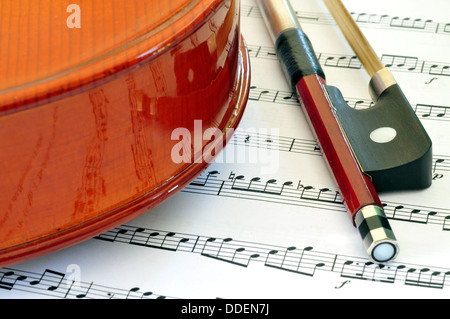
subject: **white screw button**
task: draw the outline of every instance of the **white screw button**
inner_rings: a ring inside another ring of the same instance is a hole
[[[372,131],[370,134],[370,139],[375,142],[378,143],[387,143],[391,141],[396,137],[397,133],[395,129],[390,127],[382,127]]]

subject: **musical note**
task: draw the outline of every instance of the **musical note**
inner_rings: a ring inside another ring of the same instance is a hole
[[[150,291],[140,292],[140,288],[138,287],[134,287],[130,289],[129,290],[125,298],[126,299],[134,299],[138,298],[139,299],[143,299],[152,295],[153,295],[153,292]],[[161,297],[160,295],[159,297]]]
[[[351,278],[356,279],[365,280],[369,279],[365,273],[367,266],[373,265],[374,264],[370,262],[362,263],[364,264],[356,263],[352,260],[348,260],[344,262],[344,266],[342,268],[340,276],[346,278]]]
[[[416,109],[420,109],[418,108],[425,109],[422,114],[421,114],[423,118],[430,118],[434,116],[438,119],[442,118],[446,116],[447,110],[449,107],[433,105],[419,104],[417,104]]]
[[[263,90],[259,91],[257,96],[251,95],[249,97],[250,100],[258,101],[263,100],[263,97],[265,97],[270,94],[271,94],[272,91],[268,90]],[[255,92],[257,91],[253,89],[257,88],[253,86],[253,87],[250,88],[254,90],[250,92]],[[273,100],[271,99],[270,99],[268,100]]]
[[[155,236],[158,235],[158,232],[153,232],[148,236],[145,235],[145,234],[141,236],[142,235],[140,234],[145,232],[145,228],[140,227],[136,229],[135,229],[133,233],[129,242],[130,243],[134,245],[141,245],[146,246],[149,239],[151,235]]]
[[[417,69],[418,63],[419,61],[417,57],[407,56],[400,56],[394,55],[384,54],[381,56],[381,60],[384,65],[389,68],[395,67],[396,71],[398,69],[402,69],[404,68],[409,71],[413,71]]]
[[[373,280],[379,281],[385,283],[394,283],[397,277],[397,272],[405,267],[401,265],[396,267],[395,266],[395,271],[396,272],[392,273],[392,269],[390,266],[386,266],[381,264],[374,268],[374,273]]]
[[[111,235],[111,233],[103,233],[99,235],[98,234],[98,239],[102,239],[101,240],[113,242],[119,239],[121,236],[126,234],[127,232],[127,230],[123,229],[118,229],[116,232]]]
[[[446,23],[443,28],[443,32],[446,33],[450,33],[450,23]]]
[[[226,238],[222,240],[218,248],[213,245],[218,240],[215,238],[208,238],[202,250],[201,255],[207,257],[244,267],[248,267],[250,261],[254,259],[259,257],[259,254],[255,254],[245,255],[241,254],[246,251],[245,247],[231,247],[234,245],[226,245],[234,240],[231,238]]]
[[[192,185],[203,186],[205,186],[208,181],[210,177],[214,177],[219,174],[219,172],[215,170],[213,171],[208,172],[206,177],[204,181],[202,182],[199,181],[199,179],[194,180],[196,181],[191,182]]]
[[[260,177],[253,177],[255,178],[251,178],[247,188],[248,191],[250,189],[253,182],[258,182],[260,181]]]
[[[118,242],[147,247],[171,251],[177,251],[182,247],[188,250],[194,249],[199,238],[191,237],[187,237],[182,234],[178,234],[173,232],[150,231],[144,228],[125,225],[115,228],[95,237],[97,239],[104,240],[104,237],[114,237],[109,234],[120,232],[128,235],[120,237],[118,237],[114,240],[107,240],[110,242]]]
[[[422,118],[439,120],[443,119],[447,119],[449,118],[447,115],[447,111],[450,107],[446,106],[433,105],[425,104],[417,104],[415,108],[416,110],[416,114],[422,116]]]
[[[403,266],[397,266],[394,271],[392,267],[381,264],[375,264],[369,261],[367,262],[360,262],[352,260],[346,260],[343,264],[341,269],[340,276],[344,278],[350,278],[354,279],[375,281],[385,283],[393,283],[396,281],[398,272],[399,270],[403,269]]]
[[[382,63],[392,71],[400,72],[419,73],[436,76],[450,76],[450,64],[443,62],[426,61],[414,56],[409,56],[389,54],[383,54],[380,59]],[[351,55],[341,55],[317,52],[316,53],[320,64],[328,67],[348,69],[361,69],[361,64],[355,56]],[[282,99],[278,99],[278,90],[259,90],[256,86],[252,86],[250,92],[249,100],[259,101],[278,102],[283,103]],[[255,58],[276,59],[276,54],[271,47],[258,46],[254,46],[251,51],[259,53],[253,57]],[[288,99],[295,103],[294,99]],[[261,54],[263,52],[266,54]]]
[[[447,111],[450,107],[449,106],[432,105],[428,104],[419,103],[415,105],[412,105],[417,115],[427,119],[450,120],[450,117],[447,115]],[[271,98],[261,99],[261,101],[284,104],[298,105],[297,99],[288,99],[290,98],[283,99],[279,97],[291,93],[282,91],[270,90],[253,87],[253,90],[255,90],[254,95],[258,95],[260,91],[266,91],[270,93]],[[369,99],[354,98],[350,97],[344,97],[349,106],[358,109],[364,109],[369,108],[375,105],[373,101]],[[280,137],[280,142],[284,141],[285,137]],[[273,96],[278,96],[274,101]],[[288,147],[287,150],[291,150]],[[425,67],[427,64],[425,62]],[[252,135],[247,135],[250,137]]]
[[[437,158],[435,161],[434,159],[433,172],[436,172],[436,167],[437,169],[438,164],[441,164],[445,162],[445,159],[441,158]]]
[[[408,17],[405,18],[393,17],[390,22],[390,26],[400,28],[412,29],[421,30],[425,30],[427,24],[432,23],[433,23],[433,21],[429,19],[427,20],[423,20],[419,18],[415,19],[412,19]]]
[[[324,65],[330,67],[334,67],[350,69],[361,69],[362,65],[359,61],[356,56],[330,56],[326,57]]]
[[[93,283],[94,282],[91,282],[87,289],[86,290],[86,291],[80,294],[77,294],[76,297],[77,299],[81,299],[86,298],[89,293],[90,289],[91,290]]]
[[[442,230],[446,231],[450,231],[450,226],[447,226],[447,224],[450,219],[450,215],[449,215],[445,217],[444,220],[442,228]]]
[[[446,76],[450,76],[450,65],[442,64],[432,64],[429,68],[429,74],[432,75]]]
[[[267,255],[265,261],[264,265],[268,267],[270,267],[280,269],[289,269],[285,266],[285,262],[287,265],[287,258],[289,253],[297,249],[295,246],[291,246],[286,248],[282,258],[278,265],[278,263],[277,263],[279,250],[270,250]],[[275,261],[271,261],[271,259],[275,259]]]
[[[316,270],[321,268],[325,266],[325,262],[311,262],[310,258],[306,261],[304,260],[305,254],[314,248],[309,246],[301,250],[300,249],[300,254],[295,246],[292,246],[285,249],[282,260],[278,263],[276,258],[273,257],[280,252],[277,250],[271,250],[267,255],[264,264],[265,266],[281,270],[295,273],[312,277],[315,274]]]
[[[404,205],[398,205],[394,207],[394,209],[391,218],[400,221],[406,221],[415,223],[426,224],[430,223],[430,218],[439,215],[438,211],[428,210],[424,211],[420,209],[416,208],[405,209]],[[386,205],[384,210],[390,211],[391,207]]]
[[[270,201],[290,205],[303,205],[313,208],[340,210],[345,211],[343,207],[343,201],[339,192],[328,187],[315,187],[312,185],[304,185],[300,180],[295,188],[292,181],[288,181],[280,182],[276,179],[270,178],[263,182],[260,177],[252,177],[247,181],[245,176],[230,172],[229,176],[227,180],[216,180],[214,184],[210,184],[201,188],[194,188],[188,185],[183,192],[200,193],[215,195],[220,196],[235,197],[240,199],[257,200],[266,200],[270,198]],[[423,224],[439,224],[444,225],[443,230],[449,227],[445,221],[444,217],[450,214],[450,210],[422,207],[407,207],[403,204],[388,203],[384,203],[387,217],[399,221]],[[450,169],[449,167],[442,166],[446,163],[444,156],[440,155],[435,164],[436,169]]]
[[[414,106],[414,109],[417,115],[425,119],[450,120],[450,116],[447,115],[447,111],[450,107],[450,106],[435,105],[419,103]],[[347,97],[345,99],[349,106],[358,109],[364,109],[369,108],[375,105],[373,101],[369,99],[363,99]],[[285,94],[290,94],[285,92],[279,91],[274,91],[269,94],[272,96],[279,96],[274,102],[270,99],[266,99],[263,101],[268,102],[284,104],[298,105],[298,101],[293,99],[280,99],[279,97]],[[288,147],[284,149],[283,144],[287,137],[279,137],[281,145],[280,144],[280,149],[284,150],[294,150]],[[248,138],[247,142],[252,136],[249,134],[247,134]],[[263,89],[255,88],[255,90],[265,90]],[[255,94],[259,94],[256,91]],[[291,143],[293,142],[291,139]]]
[[[304,186],[299,184],[297,188],[297,189],[301,189],[302,190],[300,196],[300,198],[305,199],[303,198],[308,198],[305,196],[305,192],[306,192],[310,190],[312,190],[315,188],[312,186]]]
[[[132,288],[131,288],[127,294],[126,299],[129,299],[131,294],[135,293],[135,292],[139,291],[140,288],[136,287]]]
[[[301,193],[300,198],[309,200],[314,201],[326,202],[336,204],[343,204],[343,200],[342,200],[338,191],[333,191],[328,188],[320,188],[318,192],[311,186],[304,186]]]
[[[27,277],[22,275],[18,275],[13,271],[6,271],[8,272],[4,272],[0,278],[0,289],[4,289],[9,290],[13,289],[15,285],[18,281],[22,281],[26,279],[27,279]]]
[[[102,285],[98,285],[93,282],[80,282],[75,285],[73,280],[70,286],[61,285],[61,280],[63,273],[58,271],[47,269],[41,274],[39,274],[17,269],[0,269],[0,291],[4,290],[12,292],[17,289],[22,292],[29,292],[27,293],[70,299],[74,298],[79,299],[89,298],[102,299],[126,299],[130,298],[149,299],[166,299],[167,296],[156,294],[148,290],[141,290],[136,287],[128,290],[116,287]]]
[[[176,217],[189,215],[189,220],[198,222],[191,228],[181,219],[176,220],[162,219],[162,223],[168,226],[166,230],[158,228],[161,223],[150,224],[158,218],[153,217],[132,221],[133,225],[121,225],[95,237],[97,246],[110,248],[113,253],[130,244],[138,255],[167,257],[174,269],[180,269],[176,279],[185,271],[198,276],[203,274],[202,264],[225,266],[235,273],[248,274],[257,269],[266,281],[267,290],[274,290],[269,282],[277,283],[280,290],[284,288],[276,279],[277,273],[295,280],[303,291],[325,285],[335,293],[359,293],[354,288],[358,286],[369,291],[373,282],[379,287],[392,295],[393,291],[425,293],[443,290],[444,295],[450,288],[448,277],[450,269],[433,265],[434,260],[430,255],[429,265],[408,255],[388,265],[375,265],[359,254],[357,247],[353,255],[352,248],[344,247],[342,255],[314,237],[306,234],[291,238],[289,231],[272,241],[279,225],[259,235],[258,231],[246,236],[261,224],[245,225],[245,238],[239,238],[239,229],[234,229],[229,233],[218,224],[207,228],[199,222],[199,202],[210,199],[230,204],[231,211],[242,206],[256,208],[247,215],[260,217],[257,207],[276,208],[276,217],[283,219],[285,206],[300,216],[326,216],[328,210],[333,217],[347,218],[345,209],[340,200],[334,184],[322,184],[322,178],[316,178],[308,163],[321,160],[310,156],[321,156],[320,147],[314,139],[303,138],[302,131],[296,136],[288,136],[292,128],[286,126],[278,140],[269,135],[248,131],[236,131],[231,143],[246,151],[250,148],[268,148],[279,151],[295,164],[278,173],[268,175],[236,165],[218,165],[205,171],[183,190],[181,205],[191,214],[176,213]],[[16,266],[32,268],[34,272],[27,272],[17,269],[0,270],[0,290],[6,295],[13,291],[26,292],[61,298],[123,298],[127,299],[150,298],[168,298],[147,286],[155,275],[162,282],[169,269],[160,273],[150,273],[151,268],[136,257],[125,270],[117,269],[115,275],[125,275],[117,282],[105,277],[90,277],[91,271],[84,273],[79,286],[71,285],[66,276],[63,284],[53,291],[46,288],[58,286],[58,276],[50,283],[43,279],[40,284],[28,284],[45,276],[30,263]],[[384,203],[388,219],[395,219],[399,228],[408,228],[408,223],[415,223],[414,228],[430,232],[441,231],[440,237],[446,237],[450,228],[450,209],[432,201],[436,188],[446,190],[446,178],[441,178],[433,187],[423,192],[423,199],[412,198],[405,194],[400,197],[387,195],[381,199],[396,198]],[[426,18],[402,17],[400,9],[398,14],[351,13],[357,22],[377,35],[379,29],[395,30],[386,40],[394,40],[407,32],[419,41],[428,34],[441,34],[426,43],[445,41],[444,37],[450,35],[450,24],[439,23]],[[435,90],[446,81],[450,65],[443,55],[434,51],[433,56],[442,56],[433,61],[419,55],[420,50],[410,51],[403,49],[385,57],[393,72],[404,72],[414,89],[428,81]],[[250,98],[249,108],[285,110],[292,109],[299,110],[296,93],[278,87],[289,87],[277,77],[273,87],[267,78],[260,82],[257,72],[249,92]],[[443,124],[450,119],[443,97],[436,95],[430,103],[417,89],[415,102],[426,102],[431,104],[413,104],[416,114],[428,125]],[[359,62],[352,54],[328,53],[317,53],[320,61],[331,73],[330,79],[357,73]],[[257,38],[251,37],[248,47],[252,61],[267,73],[277,66],[275,51],[272,47],[261,45]],[[319,24],[321,29],[335,23],[329,14],[299,10],[299,18],[306,23]],[[372,107],[376,104],[352,86],[353,97],[345,97],[345,101],[354,109],[361,110]],[[450,169],[450,159],[444,154],[433,154],[433,172],[436,176]],[[249,6],[243,2],[241,16],[261,19],[259,11],[251,1]],[[227,215],[222,215],[222,208],[213,205],[211,211],[201,211],[201,217],[211,214],[214,221],[226,220]],[[149,270],[139,283],[135,277],[127,284],[125,273],[135,271]],[[199,271],[182,267],[187,254],[190,261],[198,259]],[[262,123],[246,118],[242,124],[257,127]],[[199,233],[179,233],[181,229],[197,229]],[[220,291],[219,281],[214,280],[210,285]],[[161,292],[178,291],[174,284]],[[82,265],[98,267],[92,259]],[[244,276],[239,289],[247,289]],[[445,145],[438,145],[437,149],[446,150]],[[156,215],[161,214],[164,209],[156,209]],[[198,288],[207,290],[210,286],[205,285]],[[268,125],[280,124],[272,120]],[[50,264],[48,268],[59,271]]]
[[[371,14],[362,12],[349,12],[358,24],[362,24],[366,27],[389,29],[393,29],[412,32],[423,32],[441,34],[446,34],[450,33],[450,23],[443,23],[435,22],[430,19],[413,18],[407,17],[391,16],[387,14]],[[309,12],[302,10],[300,15],[299,13],[297,17],[301,23],[313,23],[326,24],[330,25],[335,23],[330,14],[324,14],[316,12]],[[242,5],[242,15],[246,17],[257,18],[261,19],[262,18],[259,11],[255,6],[247,5]]]
[[[320,252],[315,251],[311,245],[299,250],[296,246],[280,247],[270,245],[238,241],[230,238],[203,237],[199,235],[182,234],[182,238],[198,238],[203,244],[201,250],[189,249],[184,247],[183,251],[194,253],[200,253],[200,255],[239,266],[248,267],[250,260],[263,262],[265,266],[283,271],[287,271],[301,275],[313,277],[318,269],[335,273],[344,278],[355,279],[367,281],[378,281],[382,283],[393,283],[401,279],[407,285],[443,289],[447,283],[447,278],[450,273],[450,269],[433,269],[429,267],[422,267],[418,272],[417,267],[400,264],[387,266],[374,264],[366,260],[355,257],[351,259],[347,256],[340,256],[332,253]],[[113,287],[98,289],[94,282],[80,284],[83,288],[66,295],[66,297],[85,298],[89,296],[97,298],[146,298],[150,297],[163,299],[167,297],[161,295],[157,295],[150,291],[141,291],[140,287],[133,287],[124,293]],[[31,280],[29,286],[41,286],[48,291],[57,291],[62,273],[47,269],[41,276],[39,280]],[[151,234],[158,232],[168,234],[172,237],[175,232],[167,231],[157,231],[146,229],[141,232]],[[9,271],[2,275],[2,282],[7,282],[3,279],[10,277],[13,281],[14,271]],[[25,281],[29,276],[22,274],[16,275],[21,281]],[[13,289],[13,285],[6,284],[5,289]],[[51,284],[44,285],[44,281],[50,281]],[[141,246],[149,248],[157,248],[149,246]],[[133,227],[125,225],[121,227]]]
[[[173,232],[169,232],[165,234],[160,247],[163,249],[167,249],[169,250],[176,251],[177,248],[173,248],[165,247],[165,243],[169,241],[177,234]],[[180,241],[186,242],[186,239],[181,239]]]
[[[263,189],[261,186],[257,186],[252,188],[252,185],[255,185],[255,183],[259,183],[261,179],[259,178],[261,177],[255,177],[251,178],[248,184],[244,184],[246,186],[239,186],[243,183],[239,183],[240,181],[244,181],[246,176],[240,175],[236,177],[235,177],[232,185],[231,188],[232,189],[243,191],[254,192],[272,194],[280,195],[282,193],[279,191],[272,191],[268,190],[269,183],[270,184],[275,184],[276,180],[271,180],[267,181]]]
[[[205,237],[200,235],[178,234],[179,238],[196,238],[195,248],[187,247],[180,247],[181,251],[197,253],[205,257],[243,267],[248,267],[250,261],[263,262],[266,267],[313,277],[318,270],[333,272],[343,278],[356,279],[366,281],[375,281],[392,284],[399,280],[408,285],[417,285],[421,287],[442,288],[447,284],[447,279],[450,269],[442,269],[426,267],[420,269],[431,269],[427,271],[423,270],[418,279],[416,267],[405,264],[392,263],[388,266],[375,264],[364,258],[343,256],[332,253],[315,251],[312,246],[306,246],[302,250],[294,246],[282,247],[266,244],[241,241],[228,237],[223,239],[216,237]],[[150,229],[145,229],[145,233],[151,234],[157,232]],[[157,233],[175,234],[175,232],[159,231]],[[397,204],[396,209],[400,210],[406,207]],[[158,247],[144,246],[148,248],[156,248]],[[432,277],[425,277],[430,273]],[[120,227],[131,227],[124,225]]]
[[[375,14],[359,13],[351,12],[350,14],[352,15],[357,23],[379,24],[381,24],[383,20],[388,18],[389,16],[385,14],[381,15]]]
[[[297,93],[292,92],[292,93],[289,94],[289,92],[287,95],[283,94],[284,95],[280,98],[284,101],[291,101],[292,103],[296,103],[297,105],[298,101],[298,98],[296,94]],[[280,101],[278,100],[278,99],[274,101],[276,102]]]
[[[347,98],[346,103],[347,101],[347,104],[355,109],[366,109],[371,107],[375,104],[374,103],[372,100],[365,99],[361,99]]]
[[[408,285],[420,287],[425,287],[443,289],[445,281],[447,277],[450,273],[449,271],[443,273],[439,271],[433,271],[428,268],[421,268],[419,271],[415,268],[411,268],[407,270],[405,281],[405,285]]]
[[[46,269],[39,279],[31,281],[29,284],[33,286],[37,285],[41,285],[46,287],[47,290],[52,291],[57,290],[60,286],[65,276],[65,274],[60,272],[49,269]]]
[[[181,243],[185,243],[189,240],[185,238],[180,239],[175,247],[174,247],[169,240],[169,244],[167,240],[174,238],[177,234],[173,232],[169,232],[162,235],[160,232],[154,231],[155,232],[146,233],[146,229],[142,228],[137,228],[133,233],[132,237],[129,241],[130,244],[149,247],[155,248],[172,251],[176,251]]]

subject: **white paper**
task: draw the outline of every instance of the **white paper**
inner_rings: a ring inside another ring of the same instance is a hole
[[[222,155],[194,182],[168,201],[137,219],[85,242],[49,255],[0,270],[0,298],[333,298],[444,298],[450,295],[450,181],[449,175],[450,149],[448,139],[450,132],[449,90],[450,86],[450,3],[443,0],[430,2],[417,0],[386,1],[380,0],[375,2],[346,0],[345,4],[384,63],[391,64],[390,69],[433,141],[434,180],[431,188],[419,191],[392,192],[380,195],[402,250],[396,261],[380,267],[369,262],[357,231],[352,225],[305,118],[282,73],[272,43],[257,7],[252,0],[243,0],[241,6],[242,31],[250,51],[252,70],[252,86],[249,102],[239,129]],[[312,42],[327,77],[327,84],[339,87],[350,105],[369,107],[368,77],[322,2],[318,0],[291,0],[303,29]]]

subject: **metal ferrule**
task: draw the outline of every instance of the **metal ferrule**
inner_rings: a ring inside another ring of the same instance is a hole
[[[275,42],[278,35],[283,31],[290,28],[296,28],[301,29],[300,25],[296,17],[295,13],[290,4],[288,0],[279,0],[275,1],[267,0],[257,0],[257,3],[260,9],[263,18],[268,28],[271,38]]]
[[[375,73],[371,79],[369,83],[369,92],[373,101],[377,101],[379,97],[383,92],[385,90],[389,87],[397,83],[388,68],[384,67]]]
[[[399,249],[396,238],[390,226],[387,218],[382,208],[376,205],[369,205],[360,209],[355,216],[355,224],[360,233],[368,255],[371,261],[375,263],[386,263],[393,259],[398,255]],[[391,257],[384,260],[378,260],[374,254],[375,247],[384,244],[393,245],[389,247],[394,249]]]

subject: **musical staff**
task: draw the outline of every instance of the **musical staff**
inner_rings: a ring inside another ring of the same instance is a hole
[[[261,101],[279,104],[299,106],[298,97],[293,93],[287,91],[272,89],[262,88],[255,86],[251,86],[250,90],[249,99],[253,101]],[[450,120],[450,106],[435,105],[418,103],[411,105],[419,118],[425,120],[433,120],[446,121]],[[369,99],[349,97],[344,97],[347,104],[354,109],[365,109],[374,106],[374,102]]]
[[[419,59],[419,57],[385,54],[380,57],[381,62],[393,72],[406,72],[417,73],[434,76],[450,76],[450,63],[444,62],[427,61]],[[324,66],[345,69],[361,69],[362,65],[356,57],[352,55],[336,54],[316,52],[320,64]],[[272,47],[255,45],[248,44],[250,56],[253,58],[276,59],[276,52]]]
[[[44,271],[44,272],[38,280],[34,280],[29,283],[29,284],[33,286],[36,285],[42,285],[47,287],[46,289],[50,291],[54,291],[58,289],[60,286],[64,278],[64,274],[62,273],[48,269]]]
[[[142,229],[128,225],[124,225],[96,237],[96,239],[122,243],[135,244],[135,234],[139,233],[142,241],[148,242],[159,236],[160,245],[150,245],[145,247],[168,250],[174,252],[181,251],[194,253],[239,266],[248,267],[251,260],[263,262],[265,266],[283,271],[287,271],[313,277],[318,270],[333,272],[345,278],[376,281],[392,284],[396,282],[419,287],[443,288],[449,285],[446,277],[450,274],[450,270],[405,264],[377,265],[360,258],[344,256],[331,253],[314,251],[313,247],[298,248],[294,246],[286,247],[280,247],[266,244],[237,241],[230,238],[221,239],[212,237],[148,229]],[[151,298],[162,299],[168,297],[155,294],[149,291],[142,291],[138,286],[127,290],[103,286],[92,283],[78,283],[78,285],[61,285],[64,275],[63,273],[48,269],[41,274],[5,268],[0,273],[2,278],[0,288],[11,290],[18,289],[45,295],[49,295],[60,298]],[[43,277],[47,277],[45,281],[41,281]]]
[[[332,67],[348,69],[361,69],[362,66],[356,56],[346,56],[326,55],[328,56],[323,57],[323,65],[327,67]]]
[[[336,298],[375,297],[428,298],[449,296],[450,286],[450,266],[446,241],[450,235],[450,208],[446,197],[450,155],[445,155],[447,130],[446,121],[450,121],[450,105],[445,103],[445,87],[450,75],[450,63],[444,45],[450,32],[450,26],[437,11],[448,12],[449,3],[439,2],[434,10],[425,10],[417,3],[405,0],[377,2],[377,14],[366,8],[371,4],[355,0],[349,0],[348,7],[362,8],[351,14],[360,27],[370,30],[370,36],[392,43],[404,36],[409,45],[399,51],[380,48],[381,61],[399,75],[408,78],[406,83],[415,95],[412,107],[421,121],[432,127],[432,138],[437,154],[433,153],[433,186],[423,191],[402,192],[399,196],[380,194],[386,215],[401,236],[401,253],[396,262],[378,266],[368,260],[361,247],[351,245],[358,234],[344,232],[335,222],[342,218],[348,228],[348,217],[339,192],[327,172],[319,176],[324,168],[320,147],[310,134],[310,129],[290,119],[280,122],[280,118],[299,116],[299,104],[296,94],[288,89],[282,72],[270,72],[280,63],[265,31],[259,10],[253,0],[243,0],[241,4],[242,35],[245,39],[253,65],[248,107],[250,111],[236,130],[222,154],[231,157],[222,157],[183,189],[180,194],[137,219],[109,230],[78,246],[29,262],[0,269],[0,298],[37,298],[97,299],[169,299],[192,298]],[[317,54],[328,78],[338,78],[349,81],[364,68],[353,54],[342,54],[342,43],[336,38],[323,44],[328,48]],[[313,42],[327,39],[338,30],[332,17],[325,9],[312,3],[319,12],[299,11],[297,17],[312,30]],[[351,86],[352,96],[343,97],[351,108],[361,110],[375,106],[374,102],[366,97],[368,87]],[[274,153],[279,161],[276,170],[262,172]],[[302,4],[292,1],[294,8]],[[283,84],[287,90],[277,89]],[[118,184],[105,187],[123,187]]]
[[[316,140],[281,136],[274,136],[267,134],[263,134],[259,132],[244,131],[237,130],[230,141],[231,144],[239,146],[262,148],[278,151],[295,153],[318,156],[322,156],[319,145]],[[438,179],[443,177],[442,171],[450,171],[450,156],[438,154],[433,155],[433,173]],[[207,180],[202,181],[204,182],[195,181],[194,184],[203,187]],[[276,139],[276,143],[270,142]],[[217,170],[214,174],[218,174]],[[210,174],[206,177],[209,178]]]
[[[428,105],[430,104],[416,104],[413,108],[418,116],[422,119],[443,120],[448,120],[450,112],[446,112],[450,109],[450,106]]]
[[[13,292],[15,290],[48,297],[72,299],[174,299],[174,297],[165,296],[148,291],[142,290],[138,287],[134,287],[130,289],[125,289],[101,285],[93,282],[76,282],[70,279],[62,272],[51,269],[47,269],[40,273],[31,272],[12,268],[2,268],[0,271],[0,291],[5,290]]]
[[[345,213],[342,199],[338,191],[330,188],[322,187],[316,187],[312,185],[303,185],[301,180],[297,182],[291,181],[286,181],[280,182],[275,179],[269,179],[265,181],[258,177],[252,177],[248,178],[242,175],[231,172],[226,180],[219,178],[220,173],[214,170],[214,174],[210,172],[205,172],[181,192],[207,195],[222,196],[235,198],[243,200],[250,200],[263,201],[281,204],[307,207],[337,212]],[[427,225],[439,225],[442,231],[450,231],[450,209],[432,207],[387,201],[382,201],[386,215],[389,219],[404,222]]]
[[[4,271],[0,279],[0,289],[4,289],[9,290],[13,289],[15,285],[19,282],[23,281],[28,277],[23,275],[18,275],[13,271]]]
[[[277,250],[272,250],[268,253],[264,263],[265,266],[281,270],[292,272],[303,275],[309,276],[311,277],[315,275],[316,270],[322,267],[325,267],[326,263],[318,260],[314,267],[309,266],[309,261],[308,252],[313,250],[313,247],[308,246],[302,249],[297,249],[294,245],[285,249],[284,252],[280,252]],[[279,254],[283,255],[281,260],[274,257]]]
[[[450,35],[450,23],[436,22],[431,19],[411,17],[402,17],[385,14],[376,14],[360,12],[349,12],[360,28],[373,28],[412,32],[427,33],[445,35]],[[329,25],[336,25],[331,15],[326,13],[311,12],[303,11],[297,13],[297,17],[300,23],[309,23]],[[258,18],[262,18],[260,13],[257,7],[252,5],[242,5],[242,17]]]
[[[360,27],[372,27],[405,31],[432,33],[444,35],[450,34],[450,23],[435,22],[431,19],[392,16],[385,14],[377,14],[359,13],[352,12],[350,13]]]
[[[317,271],[325,271],[334,273],[344,278],[374,281],[393,284],[398,283],[419,287],[425,287],[442,289],[450,285],[450,280],[446,280],[450,273],[450,269],[424,266],[402,263],[392,263],[388,265],[377,265],[363,258],[351,256],[346,256],[328,252],[316,251],[313,246],[292,246],[284,247],[268,244],[236,240],[232,238],[221,238],[159,230],[146,229],[140,233],[147,234],[142,240],[150,240],[151,234],[157,233],[162,244],[163,239],[168,237],[172,239],[167,243],[173,252],[181,251],[195,254],[242,267],[248,267],[253,262],[261,262],[265,266],[273,269],[295,273],[304,276],[313,277]],[[138,228],[130,225],[122,225],[95,238],[99,240],[106,240],[111,242],[110,238],[117,238],[113,242],[133,244],[133,235]],[[168,250],[161,244],[160,246],[152,246],[151,248]],[[182,245],[178,245],[181,241],[185,241]],[[120,232],[122,236],[115,236]]]

